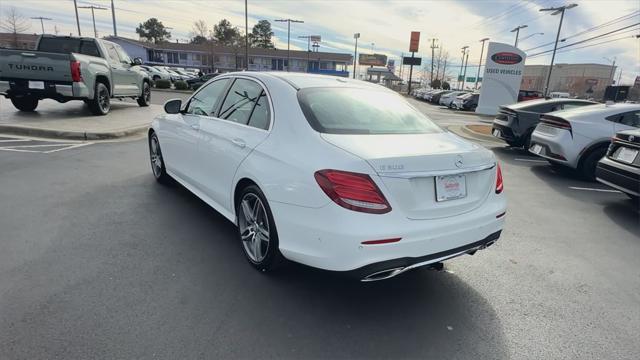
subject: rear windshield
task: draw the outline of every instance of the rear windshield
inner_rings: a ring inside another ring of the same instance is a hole
[[[397,94],[385,91],[353,88],[323,88],[304,88],[298,92],[298,99],[304,114],[311,126],[318,132],[333,134],[408,134],[441,132],[443,131],[422,113],[414,108],[403,98]]]
[[[86,55],[99,57],[100,55],[94,41],[74,38],[51,38],[45,37],[40,40],[38,49],[39,51],[64,54],[75,53]]]

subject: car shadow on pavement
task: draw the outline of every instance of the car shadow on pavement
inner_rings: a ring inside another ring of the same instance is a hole
[[[610,219],[638,239],[640,239],[640,210],[639,212],[640,205],[634,203],[634,200],[630,199],[625,199],[618,201],[610,201],[606,202],[603,211]]]
[[[208,338],[205,347],[215,346],[215,355],[224,358],[355,358],[482,358],[500,359],[508,357],[500,321],[491,305],[471,286],[452,273],[418,269],[385,281],[363,283],[340,274],[319,270],[289,262],[272,273],[264,274],[253,269],[245,260],[234,225],[178,184],[169,195],[159,190],[158,195],[167,198],[186,223],[181,224],[189,234],[211,234],[205,237],[191,236],[174,239],[181,231],[170,229],[164,233],[168,240],[189,244],[183,249],[198,249],[199,256],[208,256],[207,267],[192,275],[180,292],[186,304],[201,303],[206,307],[222,306],[225,310],[222,315],[198,314],[209,322],[201,323],[199,319],[191,324],[207,335],[222,326],[224,335]],[[186,310],[187,317],[177,317],[179,322],[188,321],[193,314]],[[237,339],[254,338],[253,342],[236,344]]]
[[[80,117],[95,117],[90,110],[88,105],[80,101],[71,101],[56,108],[42,106],[32,112],[26,112],[16,111],[10,116],[18,120],[65,120]],[[112,99],[111,106],[109,113],[114,114],[127,109],[140,107],[136,104],[129,103],[115,99]],[[96,119],[100,119],[102,117],[96,117]]]

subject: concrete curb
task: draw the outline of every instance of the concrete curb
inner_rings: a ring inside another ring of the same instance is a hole
[[[28,136],[44,138],[78,140],[109,140],[144,134],[149,129],[149,125],[139,126],[111,131],[97,132],[75,131],[70,131],[38,128],[25,126],[0,124],[0,133],[6,134]]]
[[[490,135],[483,134],[472,130],[465,125],[460,128],[462,132],[466,133],[466,134],[479,139],[487,141],[498,142],[496,138]],[[490,125],[485,125],[488,126]]]

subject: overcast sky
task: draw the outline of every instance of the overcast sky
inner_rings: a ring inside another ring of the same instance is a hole
[[[421,31],[420,52],[415,56],[423,56],[423,64],[431,58],[428,39],[437,38],[436,44],[451,55],[450,63],[453,69],[460,64],[460,47],[470,45],[469,65],[477,65],[480,55],[480,39],[486,37],[498,42],[513,43],[515,34],[508,31],[516,26],[525,24],[529,27],[520,31],[520,39],[541,31],[545,35],[535,35],[519,43],[519,47],[530,55],[552,49],[552,45],[526,50],[555,41],[559,17],[540,12],[540,8],[568,4],[572,1],[548,0],[522,1],[449,0],[433,1],[395,1],[373,0],[366,1],[310,0],[249,0],[249,30],[259,19],[271,20],[275,33],[276,48],[286,48],[287,39],[286,24],[272,22],[279,17],[303,20],[304,24],[292,24],[291,41],[292,49],[307,49],[307,40],[297,38],[303,35],[322,35],[321,51],[354,53],[353,33],[360,32],[359,46],[360,52],[375,52],[399,59],[402,52],[408,52],[410,31]],[[215,0],[115,0],[118,35],[137,39],[135,26],[151,17],[155,17],[171,28],[172,38],[186,42],[195,20],[202,19],[211,27],[224,17],[244,30],[244,0],[221,1]],[[640,0],[574,0],[579,6],[566,12],[560,39],[569,37],[563,44],[569,44],[640,22]],[[622,83],[630,83],[640,72],[640,39],[632,37],[640,33],[638,25],[619,32],[559,51],[555,63],[609,63],[602,57],[614,58],[622,71]],[[25,17],[45,16],[54,19],[45,23],[45,32],[54,34],[54,25],[61,34],[77,33],[72,0],[0,0],[0,9],[4,15],[9,7],[14,7]],[[96,10],[96,26],[100,37],[113,34],[110,0],[77,0],[79,6],[98,5],[110,10]],[[80,25],[84,35],[93,35],[90,9],[79,9]],[[549,64],[551,53],[526,59],[528,64]],[[31,20],[30,32],[41,33],[40,20]],[[586,31],[606,23],[610,24],[591,31]],[[467,74],[476,75],[471,69]]]

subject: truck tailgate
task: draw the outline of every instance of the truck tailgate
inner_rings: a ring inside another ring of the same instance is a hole
[[[71,55],[55,53],[24,50],[14,50],[0,49],[0,78],[5,79],[15,79],[38,80],[61,82],[72,82],[70,65]]]

